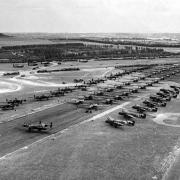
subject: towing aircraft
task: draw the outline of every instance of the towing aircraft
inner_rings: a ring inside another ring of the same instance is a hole
[[[116,128],[119,127],[121,127],[125,125],[130,126],[134,126],[135,125],[135,121],[133,120],[121,120],[117,119],[119,120],[116,119],[116,120],[109,116],[108,116],[105,122]]]
[[[38,131],[51,129],[52,127],[52,122],[49,124],[42,123],[41,120],[39,123],[35,124],[28,124],[24,123],[23,126],[23,127],[27,128],[30,133],[32,130],[38,130]]]

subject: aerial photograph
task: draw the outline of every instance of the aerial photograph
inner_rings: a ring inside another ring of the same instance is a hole
[[[180,22],[180,1],[176,0],[0,0],[0,180],[180,180]]]

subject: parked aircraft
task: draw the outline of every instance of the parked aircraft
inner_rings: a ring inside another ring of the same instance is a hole
[[[18,106],[24,102],[22,101],[27,101],[25,100],[21,100],[16,98],[12,100],[6,99],[6,102],[9,104],[11,104],[15,106]]]
[[[93,104],[89,105],[86,109],[86,113],[90,112],[91,114],[93,109],[94,110],[97,111],[99,106],[98,104]]]
[[[76,105],[79,105],[84,103],[84,99],[72,99],[71,102],[72,103]]]
[[[25,66],[22,64],[13,64],[13,67],[16,68],[23,68]]]
[[[122,111],[119,112],[119,115],[125,116],[123,117],[127,119],[138,118],[146,118],[146,114],[144,113],[137,113],[125,111],[123,108]]]
[[[156,94],[160,97],[165,99],[166,101],[170,101],[171,100],[171,96],[163,93],[161,92],[157,92]]]
[[[0,105],[1,110],[5,111],[6,110],[14,110],[14,105],[12,104],[3,104],[5,105]]]
[[[30,133],[32,130],[38,130],[38,131],[51,129],[52,127],[52,122],[49,124],[42,123],[41,120],[39,123],[33,124],[34,123],[30,124],[25,123],[24,122],[23,127],[27,128]]]
[[[146,107],[138,105],[134,105],[133,107],[132,105],[132,108],[137,110],[138,112],[142,113],[146,111],[155,112],[157,112],[157,107],[153,107],[149,108],[151,107]]]
[[[119,127],[121,127],[125,125],[130,126],[134,126],[135,125],[135,121],[133,120],[121,120],[117,119],[119,120],[116,119],[116,120],[109,116],[108,116],[105,122],[116,128]]]
[[[34,95],[34,99],[38,101],[49,100],[49,98],[53,97],[49,95],[45,95],[43,94],[38,96]]]

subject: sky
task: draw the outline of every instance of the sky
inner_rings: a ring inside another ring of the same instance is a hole
[[[95,33],[97,32],[108,33],[118,32],[123,33],[160,33],[164,32],[171,33],[180,33],[180,1],[178,0],[0,0],[0,32],[35,32],[64,33]]]

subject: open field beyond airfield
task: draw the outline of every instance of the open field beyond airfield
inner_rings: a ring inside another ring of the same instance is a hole
[[[33,101],[33,94],[49,93],[49,91],[68,86],[75,86],[74,79],[83,78],[86,82],[89,79],[103,78],[112,74],[124,72],[124,68],[113,69],[115,65],[131,65],[132,61],[89,61],[88,63],[70,62],[59,65],[55,62],[45,69],[51,69],[69,67],[79,67],[80,71],[49,73],[45,73],[41,74],[26,65],[21,69],[13,69],[13,71],[20,71],[20,75],[12,77],[0,76],[0,98],[2,103],[7,99],[20,98],[27,98],[26,102],[16,108],[17,110],[1,111],[0,124],[0,179],[23,179],[69,179],[108,179],[138,179],[176,179],[180,177],[176,170],[179,164],[178,160],[180,148],[179,139],[180,134],[179,107],[180,103],[179,96],[168,102],[166,107],[159,107],[157,112],[147,112],[147,119],[142,119],[138,118],[134,127],[113,128],[104,122],[108,115],[117,118],[123,118],[117,114],[122,107],[131,110],[131,106],[135,104],[139,104],[151,94],[158,92],[160,88],[169,88],[169,85],[179,85],[180,72],[160,82],[129,96],[121,100],[114,101],[112,105],[105,104],[104,101],[119,94],[144,84],[162,76],[161,74],[156,74],[151,77],[130,84],[121,89],[116,89],[112,92],[108,92],[101,96],[96,96],[94,92],[127,82],[139,77],[152,73],[156,68],[160,69],[165,67],[164,63],[168,63],[179,64],[179,59],[172,60],[168,59],[146,60],[141,60],[133,61],[134,64],[139,64],[143,65],[160,63],[150,69],[125,75],[116,79],[110,79],[104,82],[88,87],[86,92],[78,89],[61,97],[55,97],[47,101]],[[96,97],[91,102],[87,101],[87,105],[94,103],[101,104],[100,109],[91,113],[85,113],[85,109],[84,105],[78,106],[70,103],[71,99],[81,97],[90,93]],[[53,122],[53,126],[52,130],[45,132],[29,132],[21,126],[25,122],[35,123],[41,121],[47,123]],[[6,65],[0,67],[3,75],[4,72],[12,70],[12,64]],[[172,71],[165,71],[164,74],[172,73]],[[40,70],[45,68],[39,64]],[[132,68],[125,68],[127,70]]]

